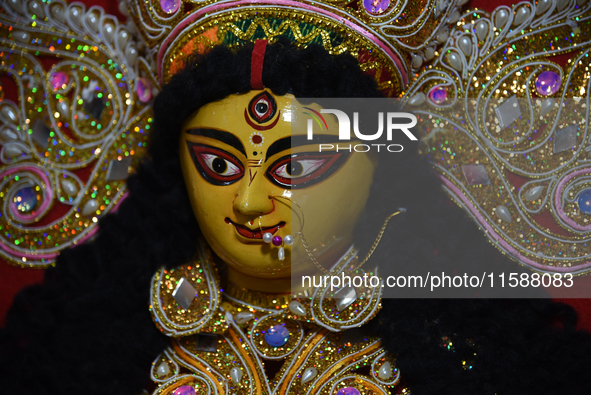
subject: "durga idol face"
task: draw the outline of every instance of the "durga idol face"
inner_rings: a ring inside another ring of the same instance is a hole
[[[195,216],[206,240],[217,256],[227,263],[229,270],[249,277],[269,279],[283,279],[314,272],[315,266],[304,248],[303,237],[319,262],[328,269],[351,247],[353,230],[366,204],[375,166],[375,159],[366,153],[351,153],[341,150],[318,152],[318,140],[313,142],[307,139],[306,121],[311,110],[319,112],[321,107],[314,103],[304,105],[291,95],[275,96],[267,90],[235,95],[203,106],[186,121],[180,139],[180,155],[185,180]],[[337,120],[326,116],[327,131],[313,137],[337,146],[338,130]],[[279,246],[264,241],[263,236],[266,232],[285,241],[286,236],[294,237],[294,243],[288,247],[284,241],[285,258],[280,260],[278,254]]]

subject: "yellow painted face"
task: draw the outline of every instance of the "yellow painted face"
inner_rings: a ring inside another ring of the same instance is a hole
[[[376,163],[368,154],[328,151],[318,152],[318,144],[312,144],[306,138],[306,108],[291,95],[277,96],[266,90],[230,96],[222,100],[205,105],[186,121],[180,139],[180,154],[184,176],[194,212],[204,236],[214,252],[232,268],[247,275],[264,278],[287,278],[291,275],[314,272],[315,267],[303,247],[301,237],[296,237],[293,246],[285,246],[286,257],[282,262],[278,258],[278,247],[264,242],[262,236],[267,232],[283,238],[301,231],[318,260],[326,267],[330,267],[351,246],[353,229],[366,203]],[[338,134],[337,120],[327,116],[328,130],[323,137],[326,141],[336,142]],[[319,111],[321,107],[315,104],[305,106]]]

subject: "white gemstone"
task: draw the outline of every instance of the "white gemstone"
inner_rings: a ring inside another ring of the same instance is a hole
[[[548,98],[541,103],[541,106],[540,111],[541,115],[545,115],[554,107],[556,102],[555,99]]]
[[[73,182],[67,179],[62,179],[60,183],[65,194],[70,197],[75,196],[78,191],[78,187],[77,187],[76,183]]]
[[[108,41],[110,43],[112,43],[114,38],[115,32],[115,28],[113,24],[109,22],[104,24],[102,29],[103,35]]]
[[[318,373],[317,369],[313,367],[310,367],[305,369],[303,374],[302,375],[301,383],[304,384],[312,380],[316,377]]]
[[[508,223],[512,222],[512,218],[510,213],[508,209],[504,206],[501,205],[496,207],[495,214],[502,220]]]
[[[521,6],[515,13],[513,24],[514,26],[518,26],[520,25],[527,20],[530,14],[530,9],[526,6]]]
[[[383,380],[387,380],[391,378],[393,373],[391,365],[389,361],[387,361],[379,368],[378,373],[379,378]]]
[[[242,378],[243,374],[242,370],[236,367],[233,367],[230,372],[230,376],[232,381],[236,384],[239,384]]]
[[[460,12],[457,10],[455,10],[447,19],[447,23],[450,24],[456,23],[460,18]]]
[[[8,145],[4,145],[3,150],[6,156],[10,158],[14,158],[19,156],[24,152],[19,146],[12,144]]]
[[[557,7],[559,11],[565,10],[564,9],[570,2],[570,0],[558,0],[557,3]]]
[[[129,45],[131,46],[128,46],[125,52],[125,55],[130,65],[134,65],[136,61],[138,54],[138,53],[137,49],[133,46]]]
[[[68,117],[70,108],[69,103],[67,103],[65,99],[63,99],[59,101],[57,105],[57,109],[60,114],[65,117]]]
[[[120,30],[117,36],[117,42],[119,46],[119,48],[123,50],[129,38],[129,33],[124,29],[120,29]]]
[[[22,0],[9,0],[8,3],[13,10],[17,12],[22,13],[22,7],[23,5]]]
[[[509,12],[505,9],[501,9],[496,13],[494,21],[496,27],[499,28],[503,28],[505,25],[509,17]]]
[[[60,4],[55,4],[51,6],[50,10],[51,16],[59,21],[59,22],[63,23],[67,20],[66,19],[63,6]]]
[[[262,238],[265,243],[271,243],[273,236],[271,233],[267,232],[265,233],[264,233]]]
[[[41,4],[37,1],[33,1],[28,4],[28,8],[31,14],[36,15],[36,17],[41,19],[41,20],[45,18],[45,12],[42,4]]]
[[[166,377],[170,374],[170,370],[169,366],[167,362],[163,362],[158,366],[157,371],[157,375],[160,377]]]
[[[538,0],[537,4],[536,15],[540,15],[547,11],[550,7],[552,4],[552,0]]]
[[[422,66],[423,61],[422,57],[420,55],[414,54],[412,56],[412,60],[411,65],[412,63],[412,68],[417,69]]]
[[[80,26],[81,24],[82,13],[82,9],[78,6],[71,6],[68,13],[70,18],[76,25]]]
[[[286,235],[283,240],[285,245],[288,246],[290,246],[294,244],[294,238],[290,235]]]
[[[424,103],[426,99],[426,95],[422,92],[418,92],[409,100],[408,104],[414,106],[420,105],[420,104]]]
[[[306,314],[306,310],[302,304],[297,301],[293,301],[289,303],[288,308],[293,314],[300,316],[305,316]]]
[[[87,201],[82,211],[82,215],[86,215],[85,216],[95,212],[98,209],[99,205],[97,200],[96,199],[92,199],[88,201]]]
[[[237,324],[241,325],[246,323],[254,318],[254,314],[249,312],[239,312],[233,316],[234,320]]]
[[[442,44],[446,42],[449,37],[449,31],[446,29],[445,29],[438,34],[436,38],[438,43]]]
[[[533,201],[538,199],[541,195],[544,188],[544,186],[537,186],[528,190],[524,195],[525,199],[529,201]]]
[[[0,132],[0,138],[5,142],[11,140],[17,140],[18,136],[10,129],[6,128],[1,131]]]
[[[458,44],[460,48],[468,58],[472,53],[472,40],[468,37],[463,35],[460,39]]]
[[[278,258],[281,262],[282,261],[285,259],[285,251],[283,247],[280,247],[278,251]]]
[[[484,41],[489,32],[489,28],[488,23],[483,20],[480,20],[475,26],[476,34],[480,41]]]
[[[26,32],[22,31],[15,30],[12,34],[13,38],[18,41],[29,44],[30,42],[30,34]]]
[[[348,286],[343,288],[342,288],[334,294],[336,305],[338,311],[342,311],[353,303],[357,298],[357,294],[354,288]]]
[[[425,51],[425,58],[428,60],[430,60],[434,58],[435,54],[435,48],[433,47],[427,47]]]
[[[461,72],[463,68],[463,64],[459,55],[453,52],[451,52],[446,55],[447,60],[451,66],[455,69]]]
[[[17,123],[15,122],[19,119],[18,118],[16,113],[11,106],[7,105],[4,105],[0,111],[2,115],[11,120],[11,121]]]
[[[95,13],[91,11],[86,14],[86,15],[85,19],[87,24],[95,33],[98,32],[99,24],[99,15],[95,14]]]
[[[130,15],[128,9],[128,8],[125,1],[121,1],[120,3],[119,1],[119,7],[118,7],[120,12],[125,16],[129,17]]]

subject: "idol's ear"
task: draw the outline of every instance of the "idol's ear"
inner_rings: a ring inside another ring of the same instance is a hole
[[[186,336],[198,333],[220,334],[225,332],[228,327],[224,314],[220,312],[221,296],[219,278],[211,251],[202,242],[194,259],[190,262],[173,269],[167,269],[164,265],[153,275],[150,299],[150,310],[156,326],[166,335],[172,337]]]

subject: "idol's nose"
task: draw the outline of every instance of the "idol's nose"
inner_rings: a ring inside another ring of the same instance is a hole
[[[269,198],[269,194],[265,187],[268,183],[260,171],[257,172],[251,171],[246,173],[240,182],[240,187],[237,195],[234,201],[234,208],[243,215],[252,216],[258,216],[267,214],[273,211],[274,207],[272,199]]]

